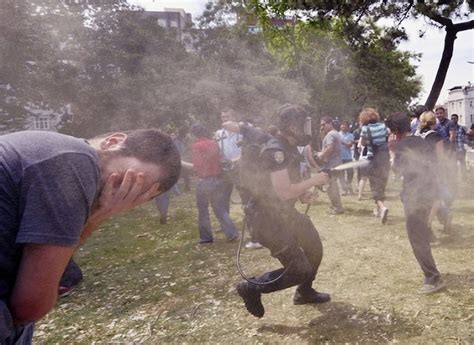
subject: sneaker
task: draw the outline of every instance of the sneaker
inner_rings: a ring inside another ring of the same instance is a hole
[[[166,216],[161,216],[160,219],[160,224],[167,224],[168,222],[168,217]]]
[[[344,209],[337,209],[331,208],[328,210],[328,214],[333,215],[337,215],[344,214]]]
[[[322,293],[315,291],[317,290],[312,289],[307,292],[303,294],[297,289],[294,296],[293,301],[294,305],[309,304],[324,303],[330,301],[330,295],[326,293]]]
[[[264,247],[260,244],[261,243],[249,241],[245,246],[246,249],[260,249]]]
[[[212,240],[201,240],[197,243],[200,244],[213,244],[214,241]]]
[[[378,217],[376,218],[380,217],[380,209],[377,207],[376,206],[373,210],[373,213],[374,217]]]
[[[381,209],[380,214],[382,224],[386,224],[389,209],[385,207]]]
[[[261,301],[261,293],[251,288],[249,283],[245,282],[241,282],[235,287],[239,295],[243,300],[245,304],[246,310],[254,316],[259,318],[263,317],[265,312],[264,307]]]
[[[75,287],[71,287],[59,286],[58,291],[58,298],[61,298],[69,296],[74,288]]]
[[[424,284],[422,288],[419,291],[418,289],[418,293],[423,294],[430,294],[438,291],[444,288],[445,288],[445,284],[443,280],[441,278],[437,283],[433,284]]]

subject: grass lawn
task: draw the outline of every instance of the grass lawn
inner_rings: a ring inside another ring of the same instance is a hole
[[[434,229],[441,243],[433,247],[433,254],[447,284],[447,290],[428,296],[416,294],[424,279],[411,250],[407,237],[399,194],[400,184],[392,179],[389,183],[387,205],[390,209],[388,224],[384,226],[372,214],[373,203],[367,191],[365,200],[358,201],[355,196],[343,196],[345,215],[327,216],[327,196],[320,194],[320,202],[310,208],[309,214],[321,235],[324,247],[324,257],[315,283],[317,290],[331,293],[332,301],[321,305],[293,306],[292,301],[294,288],[263,296],[266,315],[260,320],[248,314],[234,287],[241,279],[235,265],[237,243],[226,243],[222,232],[215,233],[216,240],[213,245],[198,245],[197,214],[192,193],[172,197],[170,210],[171,218],[169,224],[161,225],[153,202],[104,224],[75,257],[84,272],[85,279],[70,296],[59,300],[55,309],[37,325],[34,343],[90,343],[94,342],[183,343],[278,343],[357,342],[361,343],[388,342],[415,343],[473,343],[474,301],[474,171],[470,170],[469,182],[459,187],[459,195],[453,206],[454,219],[451,233],[442,233],[440,224],[434,222]],[[262,272],[279,266],[266,249],[249,251],[243,248],[241,262],[248,274]],[[241,228],[241,206],[233,204],[232,217]]]

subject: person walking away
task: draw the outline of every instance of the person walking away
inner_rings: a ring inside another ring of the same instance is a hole
[[[410,244],[416,259],[424,275],[423,287],[417,292],[424,294],[429,294],[443,289],[445,285],[434,261],[431,250],[430,241],[431,232],[429,228],[428,219],[431,207],[435,199],[439,198],[436,174],[437,168],[436,163],[432,158],[432,145],[418,136],[410,136],[410,124],[408,118],[402,114],[389,116],[386,123],[396,140],[390,141],[390,148],[394,155],[394,161],[393,168],[397,174],[403,175],[403,182],[401,196],[404,208],[406,228]],[[420,122],[424,121],[420,117]]]
[[[192,145],[192,161],[194,170],[198,177],[196,188],[196,200],[198,211],[198,223],[200,238],[199,244],[213,243],[214,239],[209,214],[209,203],[228,241],[235,241],[239,236],[238,232],[234,223],[230,217],[225,204],[225,183],[222,174],[220,151],[217,142],[211,138],[210,132],[206,127],[201,124],[195,124],[190,128],[190,133],[195,139]]]

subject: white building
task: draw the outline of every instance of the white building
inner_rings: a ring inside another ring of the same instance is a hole
[[[41,107],[31,105],[24,107],[30,114],[28,118],[25,130],[31,130],[52,131],[56,132],[71,116],[71,111],[69,104],[57,110],[55,110],[45,106]]]
[[[467,86],[456,86],[449,89],[447,105],[448,112],[449,116],[453,114],[458,114],[459,118],[458,123],[463,126],[469,129],[474,122],[474,85],[473,87],[469,81]]]

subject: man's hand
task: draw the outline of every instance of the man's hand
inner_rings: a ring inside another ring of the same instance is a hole
[[[303,194],[303,195],[299,197],[299,200],[303,203],[312,205],[316,203],[318,195],[317,191],[311,192],[312,191],[308,191]]]
[[[328,174],[324,172],[321,172],[311,177],[311,182],[312,182],[314,186],[318,186],[326,184],[329,182],[329,176]]]
[[[155,183],[149,187],[147,191],[143,191],[144,183],[144,174],[140,172],[138,173],[131,170],[127,170],[119,186],[117,186],[119,176],[116,174],[111,174],[106,182],[102,192],[99,198],[99,205],[97,209],[92,211],[95,215],[100,215],[106,219],[117,214],[127,211],[141,204],[150,200],[159,194],[159,183]]]
[[[144,183],[144,174],[135,172],[131,170],[127,170],[124,177],[119,186],[117,186],[119,176],[116,174],[111,174],[107,180],[98,201],[98,206],[94,208],[81,234],[81,245],[102,222],[115,215],[129,210],[141,204],[150,200],[159,194],[159,183],[155,183],[149,187],[146,191],[143,191]]]
[[[239,133],[240,129],[238,122],[234,121],[227,121],[222,123],[222,128],[230,132]]]

